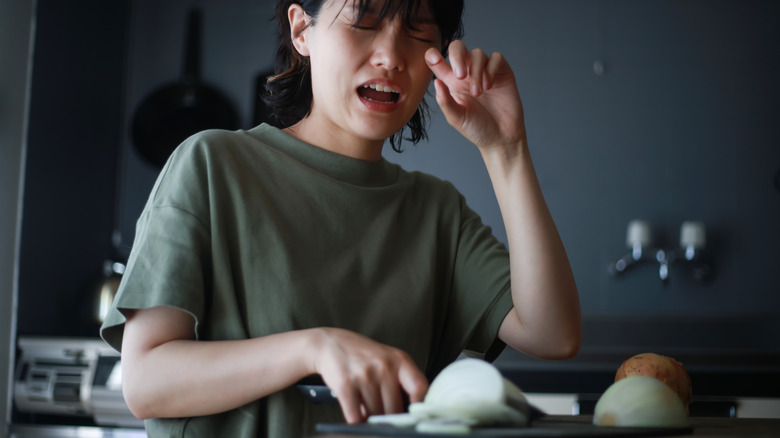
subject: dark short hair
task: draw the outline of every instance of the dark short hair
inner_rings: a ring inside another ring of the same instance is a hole
[[[268,78],[262,98],[270,108],[270,123],[280,128],[292,126],[310,114],[312,103],[311,73],[308,58],[301,56],[293,46],[287,12],[291,4],[297,3],[315,22],[324,3],[330,0],[276,0],[275,17],[278,26],[279,44],[275,61],[274,75]],[[422,2],[428,1],[435,20],[439,28],[443,48],[442,52],[446,55],[446,48],[449,42],[461,38],[463,33],[462,20],[463,0],[388,0],[379,11],[378,21],[400,15],[405,26],[412,27],[412,21]],[[389,139],[393,149],[400,152],[402,140],[408,140],[415,144],[427,137],[425,130],[428,108],[425,99],[404,128]],[[358,11],[358,20],[366,14],[373,0],[343,0],[354,1]],[[412,131],[409,136],[404,136],[405,127]]]

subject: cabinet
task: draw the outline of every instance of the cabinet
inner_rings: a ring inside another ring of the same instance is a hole
[[[122,123],[129,1],[82,0],[77,4],[52,0],[37,0],[25,172],[19,265],[18,334],[25,335],[97,336],[97,324],[90,319],[92,289],[102,273],[103,260],[112,256],[111,236],[114,225],[116,190],[119,173],[118,162]]]

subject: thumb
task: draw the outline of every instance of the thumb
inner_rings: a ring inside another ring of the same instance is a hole
[[[434,81],[434,85],[436,92],[436,100],[449,124],[455,127],[460,126],[463,118],[463,113],[462,108],[453,97],[447,85],[441,80],[437,78]]]

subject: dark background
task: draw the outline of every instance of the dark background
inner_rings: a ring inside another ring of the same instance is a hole
[[[577,358],[564,363],[540,361],[509,351],[498,362],[519,372],[587,370],[612,371],[628,356],[650,350],[682,358],[696,373],[777,373],[780,368],[780,193],[774,180],[780,168],[780,83],[780,3],[773,1],[547,1],[484,0],[467,2],[466,43],[503,52],[514,68],[524,104],[532,154],[545,195],[567,249],[580,292],[584,321],[584,346]],[[38,0],[25,179],[19,281],[18,335],[96,337],[97,325],[88,318],[104,260],[128,253],[136,220],[160,169],[140,160],[127,133],[134,109],[151,90],[180,76],[186,11],[192,2],[181,0],[80,1],[78,7],[53,0]],[[204,16],[203,79],[225,92],[235,105],[246,129],[252,126],[256,76],[270,67],[275,44],[270,1],[246,0],[202,1]],[[486,172],[477,152],[452,130],[435,110],[430,141],[396,154],[388,149],[387,159],[452,180],[503,241],[506,237]],[[707,228],[707,249],[716,274],[711,283],[698,283],[683,266],[673,265],[669,283],[659,281],[656,263],[649,262],[618,278],[607,275],[607,264],[626,253],[625,228],[632,218],[651,222],[657,246],[675,248],[682,221],[699,219]],[[769,385],[760,394],[780,396],[776,386]],[[117,249],[111,242],[115,227],[122,238]]]

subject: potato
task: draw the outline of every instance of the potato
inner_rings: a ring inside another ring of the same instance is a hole
[[[617,371],[615,378],[615,382],[630,376],[642,376],[653,377],[663,382],[677,393],[687,410],[690,403],[692,390],[690,377],[680,362],[670,357],[653,353],[645,353],[636,355],[623,362]]]

